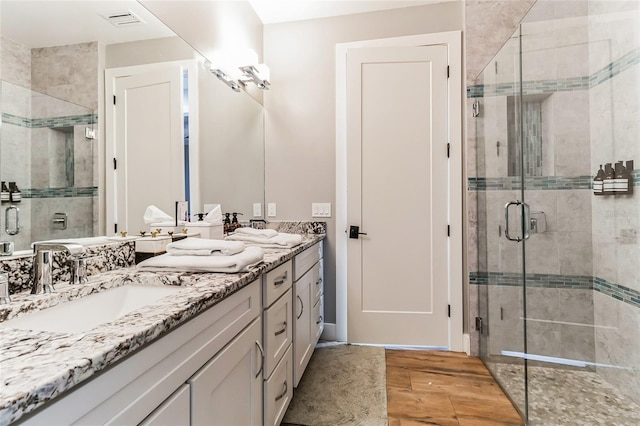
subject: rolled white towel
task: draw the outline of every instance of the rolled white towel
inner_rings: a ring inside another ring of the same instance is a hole
[[[168,253],[158,256],[150,258],[138,264],[136,268],[143,271],[166,272],[189,272],[232,273],[245,272],[262,262],[264,257],[264,252],[262,248],[258,247],[247,247],[243,252],[229,256],[175,256]]]
[[[196,238],[187,238],[167,244],[166,250],[168,254],[183,256],[187,255],[192,256],[228,256],[240,253],[245,250],[246,246],[243,242]]]
[[[243,234],[236,234],[235,232],[225,237],[225,240],[230,241],[241,241],[250,244],[252,244],[267,248],[292,248],[302,243],[302,236],[298,234],[278,233],[275,237],[267,238]]]
[[[235,229],[234,233],[241,234],[256,236],[261,236],[267,238],[278,236],[278,232],[272,229],[256,229],[248,227],[242,227]]]

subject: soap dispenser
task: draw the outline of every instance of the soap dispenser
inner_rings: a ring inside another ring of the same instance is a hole
[[[602,165],[600,165],[600,169],[598,170],[596,175],[593,180],[593,189],[594,195],[603,195],[604,190],[603,186],[603,182],[605,175],[605,173],[602,167]]]
[[[614,191],[618,194],[624,194],[629,193],[629,187],[630,175],[627,170],[624,166],[622,161],[618,161],[615,166]]]
[[[231,221],[230,217],[230,213],[224,213],[223,227],[223,231],[225,235],[226,234],[229,232],[230,232]]]
[[[0,201],[3,202],[9,202],[10,200],[10,191],[8,187],[7,186],[5,181],[2,181],[1,184]]]
[[[614,194],[614,183],[615,175],[614,170],[611,163],[606,163],[604,171],[605,175],[603,179],[603,194]]]
[[[15,182],[9,182],[10,200],[12,202],[20,202],[21,200],[21,192],[17,186]]]

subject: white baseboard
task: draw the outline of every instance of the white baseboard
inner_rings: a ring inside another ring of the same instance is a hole
[[[325,323],[323,332],[320,338],[320,339],[330,341],[336,341],[336,324],[332,323]]]
[[[469,356],[470,356],[470,336],[468,333],[464,333],[463,336],[463,349],[465,353]]]

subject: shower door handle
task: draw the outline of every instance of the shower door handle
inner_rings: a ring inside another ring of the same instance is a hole
[[[517,237],[511,237],[509,231],[510,231],[509,220],[509,209],[511,205],[519,206],[523,204],[518,200],[514,201],[512,201],[507,203],[504,208],[505,220],[505,229],[504,233],[506,238],[511,241],[520,242],[524,239]],[[529,237],[527,236],[525,235],[525,237]]]

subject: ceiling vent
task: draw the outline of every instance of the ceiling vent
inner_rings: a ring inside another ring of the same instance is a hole
[[[129,10],[120,10],[102,14],[99,15],[116,27],[121,27],[137,25],[144,24],[144,21],[136,15],[136,14]]]

